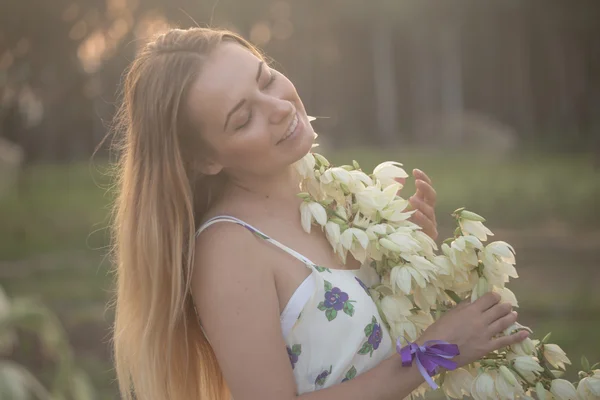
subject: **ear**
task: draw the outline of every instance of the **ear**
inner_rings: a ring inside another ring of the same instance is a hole
[[[223,166],[219,163],[211,159],[206,159],[201,162],[198,163],[198,167],[199,171],[206,175],[216,175],[222,171],[223,170]]]

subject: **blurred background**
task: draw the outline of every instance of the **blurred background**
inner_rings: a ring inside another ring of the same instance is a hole
[[[443,239],[451,234],[451,211],[462,206],[486,216],[496,238],[515,245],[520,278],[509,286],[520,301],[520,322],[533,328],[537,339],[552,330],[552,341],[564,347],[574,364],[567,376],[575,378],[582,353],[600,362],[600,83],[600,0],[417,1],[400,0],[0,0],[0,400],[24,398],[23,386],[57,399],[117,399],[108,334],[113,314],[108,304],[113,295],[107,226],[111,199],[108,145],[97,147],[109,132],[123,71],[149,36],[170,26],[187,27],[208,24],[235,30],[265,50],[277,67],[295,83],[310,115],[328,117],[313,122],[324,152],[333,162],[346,163],[356,158],[366,170],[385,160],[402,161],[407,169],[420,168],[430,175],[438,192],[438,217]]]

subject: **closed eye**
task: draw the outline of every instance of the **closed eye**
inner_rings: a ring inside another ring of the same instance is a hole
[[[263,90],[269,88],[276,79],[277,76],[272,69],[271,71],[271,75],[267,83],[264,87]],[[239,130],[245,127],[251,122],[253,114],[251,110],[246,121],[241,125],[236,128],[236,130]]]

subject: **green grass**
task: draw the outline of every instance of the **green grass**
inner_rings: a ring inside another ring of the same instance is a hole
[[[463,206],[486,217],[491,227],[520,227],[536,225],[558,224],[573,228],[592,229],[600,226],[600,170],[595,170],[591,158],[580,156],[570,156],[527,154],[520,154],[506,160],[500,160],[482,155],[434,152],[416,149],[394,150],[381,150],[361,148],[325,154],[335,164],[349,164],[353,158],[359,161],[363,170],[370,172],[380,161],[391,160],[402,162],[408,173],[415,167],[425,171],[432,179],[438,195],[437,214],[440,218],[440,223],[450,223],[449,214],[456,209]],[[413,193],[414,185],[409,181],[406,189],[406,197]]]
[[[15,260],[37,254],[77,249],[98,249],[107,244],[108,234],[106,228],[108,220],[110,198],[107,189],[109,182],[107,176],[86,164],[76,165],[37,165],[24,172],[20,184],[0,199],[0,260]]]

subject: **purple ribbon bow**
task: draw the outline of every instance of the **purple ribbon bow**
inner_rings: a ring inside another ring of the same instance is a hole
[[[416,358],[417,367],[426,381],[434,390],[439,388],[431,377],[437,374],[439,367],[445,368],[449,370],[453,370],[457,368],[457,364],[450,359],[460,354],[458,346],[441,340],[430,340],[425,342],[423,346],[420,346],[415,343],[410,343],[402,348],[400,339],[397,339],[396,350],[400,354],[403,366],[407,367],[412,365],[412,361]]]

